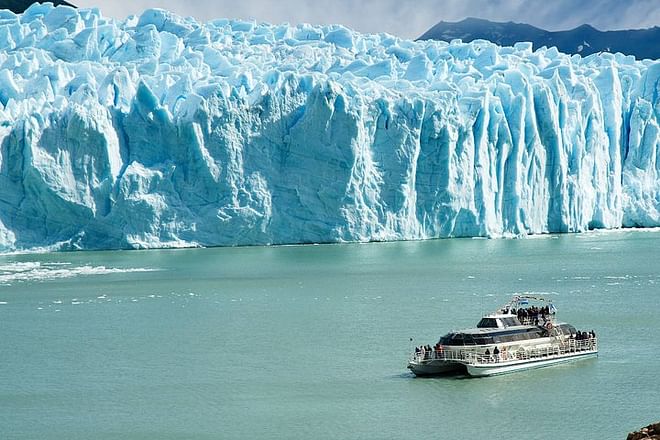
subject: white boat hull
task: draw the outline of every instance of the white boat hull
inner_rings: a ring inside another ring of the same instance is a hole
[[[516,360],[503,362],[483,363],[466,363],[467,372],[470,376],[477,377],[491,376],[509,373],[518,371],[545,367],[563,363],[570,362],[582,359],[597,357],[599,351],[593,350],[573,353],[568,353],[524,360]]]

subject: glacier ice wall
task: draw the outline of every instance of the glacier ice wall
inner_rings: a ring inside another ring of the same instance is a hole
[[[103,17],[99,10],[34,4],[22,16],[0,10],[0,251],[38,247],[107,248],[390,240],[461,236],[495,236],[660,225],[660,62],[617,55],[567,56],[550,47],[532,51],[529,43],[501,48],[485,41],[447,43],[403,40],[387,34],[363,35],[340,26],[272,25],[221,19],[203,23],[155,9],[122,21]]]

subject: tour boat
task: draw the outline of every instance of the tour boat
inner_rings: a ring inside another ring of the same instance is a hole
[[[434,347],[427,346],[415,349],[408,364],[408,368],[417,376],[432,376],[455,372],[477,377],[497,375],[522,370],[544,367],[581,359],[597,357],[598,351],[598,340],[594,331],[577,331],[574,326],[557,320],[554,305],[545,298],[525,295],[518,295],[509,303],[496,312],[484,316],[475,328],[449,333],[442,337]],[[538,307],[529,305],[529,300],[545,302],[546,306]]]

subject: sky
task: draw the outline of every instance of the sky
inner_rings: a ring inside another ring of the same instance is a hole
[[[321,1],[303,0],[87,0],[68,0],[80,7],[99,7],[105,15],[120,18],[139,13],[146,8],[163,8],[184,16],[191,16],[203,21],[218,18],[239,18],[278,23],[342,24],[357,31],[369,33],[387,32],[405,38],[416,38],[439,21],[459,21],[467,17],[475,17],[498,21],[511,21],[531,24],[549,30],[562,30],[571,29],[585,23],[602,30],[642,28],[660,25],[660,0],[434,0],[325,0]]]

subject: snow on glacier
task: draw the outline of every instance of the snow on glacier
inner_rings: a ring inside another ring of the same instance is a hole
[[[98,10],[34,4],[22,16],[0,10],[0,250],[52,247],[77,249],[389,240],[461,236],[502,236],[608,228],[660,225],[660,62],[604,53],[584,58],[562,54],[552,47],[532,51],[530,42],[502,48],[486,41],[462,42],[407,41],[387,34],[364,35],[339,26],[274,25],[234,20],[215,20],[203,24],[156,8],[122,21],[104,17]]]

